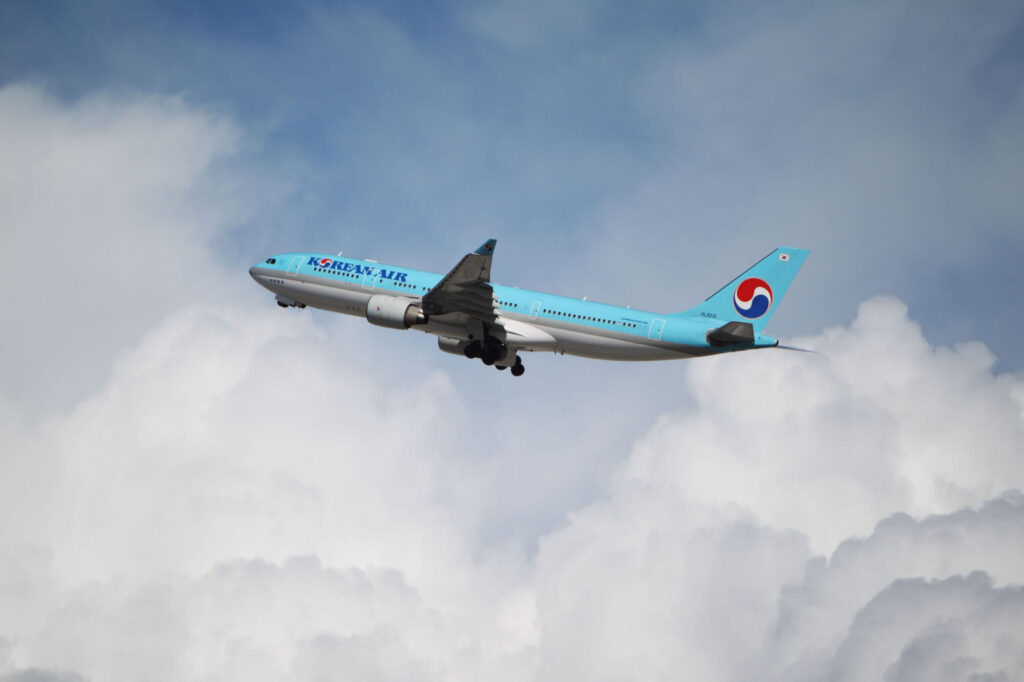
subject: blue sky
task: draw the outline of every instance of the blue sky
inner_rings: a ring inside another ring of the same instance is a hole
[[[1024,391],[1020,354],[1024,243],[1024,13],[1018,2],[682,3],[493,1],[456,3],[0,2],[0,247],[8,256],[0,284],[9,293],[0,350],[0,680],[364,679],[677,680],[681,669],[702,680],[956,679],[961,672],[1024,677],[1024,610],[1016,609],[1024,582]],[[489,236],[499,238],[493,277],[508,284],[669,312],[691,307],[778,244],[813,252],[766,331],[819,354],[766,351],[675,363],[606,363],[536,354],[521,381],[440,352],[428,336],[377,329],[358,318],[278,308],[246,271],[271,253],[314,249],[441,271]]]
[[[248,4],[29,3],[5,3],[0,75],[4,82],[36,82],[69,102],[92,91],[161,93],[233,118],[243,127],[243,149],[234,161],[258,170],[282,188],[279,197],[234,230],[223,247],[231,257],[250,262],[269,250],[334,249],[440,269],[481,239],[494,234],[503,240],[497,276],[506,282],[661,309],[685,308],[780,242],[811,248],[815,255],[776,323],[779,335],[804,333],[850,319],[858,302],[878,292],[902,297],[939,343],[981,338],[996,352],[1003,368],[1017,369],[1015,295],[1020,290],[1024,237],[1016,179],[1021,173],[1021,16],[1014,2],[976,8],[958,3],[933,3],[925,13],[909,4],[822,8],[793,3],[757,8],[741,3],[560,4],[364,3]]]

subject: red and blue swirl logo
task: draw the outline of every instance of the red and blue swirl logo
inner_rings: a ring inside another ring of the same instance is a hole
[[[329,267],[332,263],[332,259],[328,258],[321,258],[318,262],[321,267],[325,268]]]
[[[773,297],[772,289],[769,284],[760,278],[751,277],[744,280],[738,285],[734,293],[733,301],[736,311],[745,318],[754,319],[762,316],[771,308]]]

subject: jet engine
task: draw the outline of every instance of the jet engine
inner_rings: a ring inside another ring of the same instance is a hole
[[[465,350],[470,342],[465,340],[456,339],[451,337],[439,336],[437,341],[439,349],[444,352],[459,355],[465,355]]]
[[[379,294],[371,296],[367,304],[366,317],[371,324],[394,329],[407,329],[416,324],[426,324],[427,318],[420,306],[412,300],[388,295]]]

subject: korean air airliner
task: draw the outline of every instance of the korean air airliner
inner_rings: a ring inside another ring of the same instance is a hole
[[[807,250],[785,247],[777,248],[700,304],[682,312],[662,314],[500,285],[489,281],[496,240],[491,238],[444,275],[378,263],[372,260],[312,253],[290,253],[273,256],[249,269],[251,277],[275,295],[279,307],[314,308],[364,317],[372,324],[393,329],[414,329],[437,336],[440,350],[473,359],[520,377],[525,371],[521,356],[523,352],[549,352],[609,360],[667,360],[778,346],[779,341],[761,332],[806,258]]]

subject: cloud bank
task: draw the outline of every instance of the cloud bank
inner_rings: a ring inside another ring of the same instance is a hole
[[[663,418],[639,444],[626,467],[627,476],[649,485],[672,486],[688,499],[745,505],[773,524],[803,529],[818,551],[826,551],[846,536],[867,532],[876,519],[897,511],[924,514],[978,504],[1010,488],[1024,489],[1024,475],[1021,384],[1014,375],[992,376],[993,356],[980,343],[965,343],[954,348],[932,347],[900,301],[882,296],[863,303],[850,327],[827,329],[819,336],[796,342],[820,352],[816,355],[775,353],[771,358],[750,354],[691,364],[687,386],[698,402],[696,408]]]
[[[1020,448],[1024,427],[1024,380],[992,372],[994,357],[979,343],[936,348],[896,298],[864,301],[852,323],[800,340],[818,355],[759,352],[688,362],[678,389],[680,405],[638,426],[605,482],[539,532],[488,538],[486,524],[509,516],[509,482],[495,473],[488,449],[507,459],[521,452],[522,481],[543,481],[567,449],[511,425],[573,408],[574,395],[537,394],[498,413],[439,366],[396,366],[383,331],[302,313],[285,315],[258,296],[235,292],[213,237],[238,220],[229,200],[211,200],[204,178],[232,155],[233,125],[180,102],[134,100],[114,106],[97,99],[64,104],[31,87],[0,90],[0,120],[13,121],[26,138],[5,137],[5,150],[48,148],[31,184],[15,172],[0,176],[9,224],[4,248],[30,249],[37,235],[99,255],[125,241],[124,268],[96,267],[41,292],[23,317],[0,402],[0,680],[624,679],[795,680],[821,679],[1014,679],[1021,676],[1024,503]],[[32,407],[20,392],[32,379],[20,366],[45,366],[49,358],[96,373],[99,382],[83,381],[67,406]],[[61,305],[79,318],[83,343],[65,359],[50,346],[62,327],[43,315]],[[166,245],[172,258],[195,264],[196,279],[170,291],[180,266],[134,263]],[[38,187],[72,186],[67,203],[46,201]],[[89,236],[79,232],[94,203],[102,208]],[[153,154],[180,161],[144,173]],[[86,312],[98,292],[124,296]],[[589,476],[587,458],[569,458],[579,477]],[[227,188],[240,179],[228,166],[220,177]],[[502,429],[502,443],[484,441],[492,426]],[[106,158],[118,172],[98,173]]]
[[[210,287],[223,288],[226,282],[211,245],[246,213],[235,201],[239,198],[216,167],[237,150],[238,131],[230,121],[168,97],[95,95],[66,106],[39,88],[16,85],[0,89],[0,152],[5,160],[0,175],[4,200],[0,204],[0,249],[10,257],[0,276],[0,286],[11,293],[5,310],[11,331],[0,340],[0,368],[10,387],[17,387],[18,404],[26,407],[67,406],[66,397],[78,398],[101,385],[115,352],[132,343],[170,308],[202,298]],[[46,358],[39,362],[26,362],[26,358]]]

